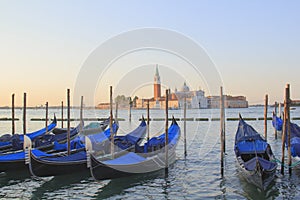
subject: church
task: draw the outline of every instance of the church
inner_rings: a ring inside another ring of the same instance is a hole
[[[184,83],[180,91],[175,90],[175,92],[171,92],[170,88],[169,90],[168,103],[170,109],[179,109],[183,108],[184,102],[184,97],[186,97],[187,104],[187,108],[192,109],[207,108],[207,99],[205,95],[204,91],[200,90],[194,91],[190,91],[189,87],[187,86],[185,82]],[[148,99],[137,99],[136,102],[136,108],[147,108],[147,103],[149,99],[149,107],[152,109],[164,109],[165,107],[165,95],[162,95],[161,84],[161,83],[158,66],[157,64],[156,66],[154,78],[153,91],[154,96],[152,98]]]

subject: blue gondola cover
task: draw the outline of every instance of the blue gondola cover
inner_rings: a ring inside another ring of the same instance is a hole
[[[247,154],[253,152],[261,153],[265,152],[268,146],[268,143],[264,141],[260,140],[255,140],[257,141],[242,141],[237,144],[237,147],[240,153],[243,154]]]
[[[113,160],[108,160],[103,162],[104,164],[113,165],[120,165],[135,164],[143,161],[146,160],[145,158],[136,154],[136,153],[131,152],[127,154],[118,158],[112,159]]]

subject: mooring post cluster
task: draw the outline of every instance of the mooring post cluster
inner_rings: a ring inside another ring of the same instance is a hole
[[[287,160],[287,163],[289,174],[292,174],[292,164],[291,145],[290,108],[292,102],[290,98],[290,86],[288,83],[285,88],[283,115],[282,138],[281,148],[282,152],[281,161],[281,173],[284,174],[285,161]],[[221,176],[224,177],[226,146],[225,125],[225,96],[223,93],[223,88],[221,85],[220,90],[220,98],[219,102],[220,110],[220,152]],[[169,124],[169,90],[167,89],[165,93],[165,149],[164,147],[165,155],[165,169],[168,170],[169,164],[169,151],[168,147],[169,141],[169,136],[168,132]],[[114,138],[115,134],[113,126],[113,105],[112,86],[110,86],[110,119],[109,123],[111,144],[110,147],[110,151],[112,159],[114,158],[115,149],[114,144]],[[67,130],[67,151],[69,156],[71,152],[70,143],[71,139],[70,134],[71,129],[70,124],[71,119],[70,112],[71,107],[70,102],[70,89],[67,89]],[[187,114],[187,98],[185,94],[183,101],[183,123],[184,139],[183,137],[184,145],[184,156],[187,157],[187,136],[186,129]],[[268,123],[267,125],[268,115],[269,97],[266,93],[264,101],[264,137],[267,142],[268,139]],[[15,94],[12,94],[11,104],[12,108],[11,107],[12,116],[11,114],[12,126],[12,134],[15,134]],[[26,134],[26,116],[27,96],[24,92],[23,101],[23,134]],[[149,141],[150,137],[150,100],[147,98],[147,133],[146,140]],[[80,132],[83,128],[83,96],[81,96],[80,107]],[[46,134],[48,131],[48,125],[49,105],[47,101],[45,104],[45,120]],[[275,101],[274,106],[274,115],[281,114],[281,103]],[[61,100],[61,126],[63,129],[64,123],[64,104]],[[131,114],[132,102],[130,98],[129,107],[129,121],[131,121]],[[115,120],[118,120],[118,103],[116,102]],[[275,127],[274,138],[277,139],[277,131]],[[286,147],[287,148],[288,156],[286,160],[285,156]],[[235,118],[231,118],[231,120],[235,120]]]

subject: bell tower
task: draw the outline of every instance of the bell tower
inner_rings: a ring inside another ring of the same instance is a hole
[[[157,100],[161,97],[161,85],[159,73],[158,69],[158,65],[156,65],[156,70],[154,78],[154,99]]]

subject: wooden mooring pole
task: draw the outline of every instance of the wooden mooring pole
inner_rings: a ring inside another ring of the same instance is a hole
[[[279,117],[282,118],[282,112],[281,109],[282,111],[281,106],[281,102],[279,102],[278,109]]]
[[[61,101],[61,128],[65,127],[64,126],[64,103],[65,102]]]
[[[63,118],[64,114],[64,108],[63,101],[61,101],[61,128],[63,128],[64,124],[64,116]]]
[[[186,132],[186,109],[187,105],[185,104],[187,104],[186,100],[186,96],[184,96],[184,155],[186,158],[187,154],[187,147]]]
[[[148,98],[147,100],[147,143],[149,141],[150,137],[150,103]]]
[[[169,166],[168,161],[169,157],[168,152],[168,142],[169,138],[168,131],[168,97],[169,93],[168,91],[170,90],[166,90],[165,107],[165,118],[166,116],[165,123],[165,168],[166,172],[168,172],[168,168]]]
[[[291,167],[292,163],[291,152],[291,137],[290,120],[290,106],[291,102],[290,97],[290,86],[288,83],[286,86],[286,95],[287,107],[287,111],[286,122],[288,138],[288,158],[289,174],[293,173],[292,172],[292,168]]]
[[[26,93],[24,93],[24,95],[23,99],[24,97],[23,102],[23,133],[25,136],[26,132]]]
[[[114,140],[113,125],[113,106],[112,91],[112,86],[110,86],[110,123],[109,125],[110,129],[111,145],[111,157],[113,160],[114,156]]]
[[[225,95],[223,94],[222,97],[222,109],[221,111],[222,117],[221,119],[223,120],[221,120],[223,128],[223,146],[224,150],[223,151],[225,155],[226,149],[226,136],[225,121],[226,121],[225,114]],[[223,90],[222,88],[222,94],[223,92]]]
[[[276,101],[275,100],[274,107],[274,113],[276,117],[277,115],[277,107],[278,105]],[[274,131],[275,129],[274,134],[276,141],[277,139],[277,131],[275,127]]]
[[[45,107],[46,107],[45,120],[46,134],[48,131],[48,102],[46,102]]]
[[[81,96],[80,112],[80,133],[82,131],[83,127],[83,96]]]
[[[12,135],[16,134],[15,133],[15,94],[12,94]]]
[[[132,103],[131,96],[129,99],[129,122],[131,122],[131,115]]]
[[[115,102],[115,120],[118,121],[118,102]]]
[[[267,140],[267,119],[268,105],[268,96],[266,93],[265,98],[264,113],[264,135],[266,142]]]
[[[220,148],[221,152],[221,173],[222,179],[224,176],[224,151],[225,153],[224,147],[225,149],[224,143],[225,145],[224,140],[224,102],[223,89],[224,88],[220,87],[220,113],[221,111],[220,118],[220,138],[221,150]]]
[[[284,172],[285,155],[285,145],[287,130],[287,126],[288,104],[288,89],[286,86],[285,91],[284,108],[283,116],[283,120],[282,137],[282,150],[281,167],[281,173],[283,176]]]
[[[70,155],[70,150],[71,152],[70,145],[70,89],[67,89],[67,145],[68,145],[67,147],[68,155]]]

